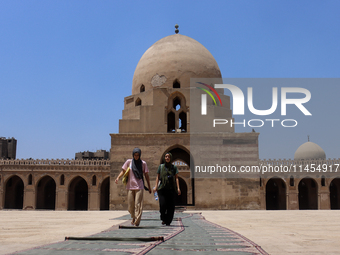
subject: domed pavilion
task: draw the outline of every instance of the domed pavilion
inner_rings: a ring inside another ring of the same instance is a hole
[[[315,160],[319,159],[324,160],[326,159],[326,155],[324,151],[320,146],[315,143],[309,141],[299,146],[294,155],[294,160]]]
[[[179,170],[179,177],[182,194],[177,200],[177,205],[193,206],[197,208],[242,209],[260,209],[258,180],[238,180],[221,178],[209,179],[195,179],[192,173],[194,159],[190,150],[190,127],[193,108],[190,103],[190,94],[194,88],[190,83],[192,79],[213,79],[218,83],[222,82],[221,72],[215,59],[209,51],[199,42],[176,31],[176,34],[165,37],[156,42],[143,54],[136,67],[132,81],[132,94],[124,98],[124,106],[122,117],[119,121],[119,134],[111,134],[111,164],[110,209],[122,209],[127,207],[124,185],[116,185],[113,181],[119,173],[125,160],[131,157],[133,148],[138,146],[142,152],[141,158],[147,162],[150,171],[149,175],[153,186],[155,181],[157,168],[166,152],[170,151]],[[213,132],[205,134],[210,141],[214,141],[222,147],[218,153],[232,161],[250,164],[258,164],[258,133],[253,132],[236,134],[233,127],[229,127],[222,132]],[[217,111],[219,118],[232,119],[229,96],[224,95],[222,90],[217,90],[224,106],[218,109],[208,102],[211,113],[208,118],[213,119]],[[144,200],[145,208],[154,209],[158,208],[158,204],[154,201],[153,197],[146,194]]]

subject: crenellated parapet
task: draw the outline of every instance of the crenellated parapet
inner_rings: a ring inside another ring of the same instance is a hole
[[[340,164],[340,158],[336,159],[335,158],[331,159],[330,158],[328,159],[314,159],[302,160],[282,159],[267,159],[259,160],[259,164],[266,165],[274,165],[272,166],[278,165],[282,165],[287,166],[294,165],[298,166],[299,165],[308,165],[312,164],[321,165],[327,164],[325,165],[333,165]]]
[[[13,160],[0,160],[0,165],[23,165],[42,166],[44,165],[49,166],[55,166],[59,165],[70,166],[110,166],[110,160],[86,160],[66,159],[17,159]]]
[[[277,159],[272,160],[272,159],[266,160],[268,159],[259,160],[258,169],[258,173],[260,173],[260,176],[268,179],[273,177],[292,178],[303,178],[307,177],[320,178],[340,178],[340,158],[336,159],[335,158],[331,159],[328,159],[309,159],[305,160]]]

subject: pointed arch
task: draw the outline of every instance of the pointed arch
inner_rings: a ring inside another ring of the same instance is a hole
[[[176,91],[169,95],[168,99],[167,110],[168,112],[176,108],[174,107],[178,104],[180,104],[182,110],[187,111],[188,109],[187,105],[187,101],[185,97],[181,92],[177,91]]]
[[[325,176],[322,176],[321,179],[321,186],[326,186],[326,183]]]
[[[176,112],[177,111],[181,108],[181,99],[180,98],[176,96],[173,100],[173,110],[174,108]]]
[[[93,175],[92,178],[92,186],[96,186],[97,184],[97,179],[96,175]]]
[[[100,210],[109,210],[110,191],[110,177],[106,177],[103,181],[100,188]]]
[[[51,176],[47,175],[43,177],[37,182],[36,193],[36,209],[40,209],[55,210],[56,192],[56,182]]]
[[[167,116],[167,132],[187,132],[187,117],[188,107],[186,103],[186,99],[184,95],[178,91],[173,92],[168,98],[168,103],[166,108]]]
[[[142,100],[139,98],[137,98],[135,102],[135,106],[139,106],[142,105]]]
[[[65,177],[63,173],[60,177],[60,185],[64,185],[65,181]]]
[[[177,160],[183,161],[185,163],[190,167],[190,163],[191,159],[190,151],[185,147],[181,145],[177,144],[175,145],[169,146],[167,150],[165,150],[161,156],[160,161],[161,164],[164,163],[164,157],[167,152],[170,152],[172,155],[172,160],[173,162]]]
[[[266,184],[266,209],[269,210],[286,210],[286,184],[284,180],[280,178],[272,177]]]
[[[82,176],[76,176],[70,183],[68,189],[68,210],[87,210],[88,208],[88,185],[84,178],[80,177]]]
[[[145,91],[145,87],[143,83],[140,88],[140,91],[141,93]]]
[[[332,180],[329,187],[330,197],[330,209],[334,210],[336,209],[340,209],[340,178],[338,177]]]
[[[5,183],[5,199],[4,208],[7,209],[23,209],[24,189],[24,183],[22,179],[18,176],[14,175],[7,179]]]
[[[181,86],[180,85],[180,81],[179,83],[178,79],[175,79],[173,83],[173,88],[180,88]]]
[[[314,179],[307,177],[303,179],[299,182],[298,189],[299,195],[298,193],[299,204],[299,208],[300,210],[311,209],[318,209],[318,190],[317,183]]]

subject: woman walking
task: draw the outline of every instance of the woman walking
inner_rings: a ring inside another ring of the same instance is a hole
[[[146,162],[140,159],[141,155],[141,151],[139,148],[135,148],[132,154],[133,158],[126,161],[122,167],[122,170],[114,182],[118,185],[118,181],[124,174],[129,168],[128,177],[126,188],[128,191],[128,210],[131,215],[132,220],[131,223],[132,225],[139,226],[141,220],[143,208],[143,202],[144,182],[143,175],[144,175],[149,187],[150,188],[150,182],[148,173],[149,171]],[[151,189],[147,190],[151,193]]]
[[[168,151],[164,156],[165,163],[160,165],[158,168],[157,173],[156,183],[153,192],[158,192],[160,211],[161,216],[162,224],[170,225],[173,219],[175,208],[175,197],[181,194],[178,177],[178,170],[176,166],[172,164],[172,154]]]

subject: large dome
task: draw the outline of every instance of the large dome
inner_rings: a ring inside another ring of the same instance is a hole
[[[132,88],[132,94],[140,93],[142,84],[144,86],[146,91],[156,87],[172,87],[174,82],[177,80],[180,84],[181,88],[186,87],[190,87],[190,78],[221,78],[221,73],[216,61],[210,52],[201,44],[197,41],[189,37],[179,34],[175,34],[166,37],[153,44],[142,56],[135,70]]]
[[[294,155],[294,160],[298,160],[319,159],[326,159],[326,155],[323,149],[318,145],[312,142],[307,142],[303,144],[296,150],[296,151]]]

